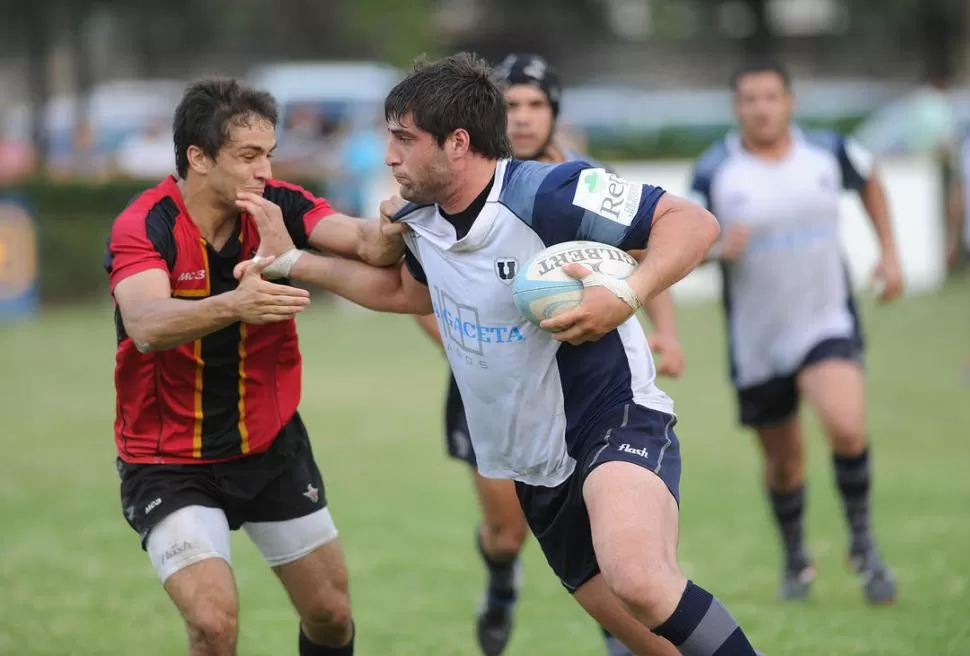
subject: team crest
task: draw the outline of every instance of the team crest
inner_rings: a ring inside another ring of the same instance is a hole
[[[512,284],[518,270],[518,261],[514,258],[500,258],[495,261],[496,273],[500,280],[507,284]]]

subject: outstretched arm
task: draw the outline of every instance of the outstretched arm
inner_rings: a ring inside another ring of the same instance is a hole
[[[429,289],[412,276],[403,262],[389,267],[375,267],[359,261],[304,253],[293,265],[289,273],[291,279],[316,285],[365,307],[378,311],[409,314],[429,314],[433,311]]]

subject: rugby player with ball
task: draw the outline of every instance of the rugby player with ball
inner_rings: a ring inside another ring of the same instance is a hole
[[[289,277],[314,284],[379,311],[437,315],[447,356],[461,391],[481,475],[489,478],[514,480],[522,510],[553,571],[589,614],[637,654],[663,653],[670,643],[683,655],[756,655],[748,637],[722,603],[683,574],[677,560],[681,460],[673,402],[655,383],[656,370],[635,310],[698,266],[720,233],[716,219],[704,207],[649,185],[631,182],[580,161],[555,165],[510,159],[505,100],[488,64],[474,55],[463,53],[416,67],[385,99],[385,115],[390,135],[385,158],[409,203],[393,219],[407,225],[405,262],[388,268],[306,253],[295,259]],[[507,276],[509,261],[528,265],[537,256],[567,259],[562,244],[577,241],[599,242],[626,251],[645,248],[645,257],[624,281],[566,260],[561,270],[583,286],[580,303],[536,324],[515,302],[515,276]],[[462,214],[471,205],[478,208],[473,217]]]

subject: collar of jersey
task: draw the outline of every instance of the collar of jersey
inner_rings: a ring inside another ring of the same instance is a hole
[[[474,221],[469,231],[463,238],[456,241],[446,249],[452,252],[464,252],[473,251],[481,248],[500,215],[500,207],[498,203],[504,184],[509,159],[497,160],[495,175],[495,179],[484,206]],[[439,214],[439,219],[443,220]]]

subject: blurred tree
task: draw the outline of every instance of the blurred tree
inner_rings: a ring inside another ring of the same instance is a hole
[[[439,45],[434,17],[435,9],[439,3],[435,0],[411,0],[407,3],[396,0],[343,0],[347,38],[356,44],[355,50],[364,51],[369,55],[395,65],[406,67],[417,55],[424,53],[431,55],[438,54]]]
[[[578,56],[577,43],[589,48],[615,38],[608,27],[607,12],[607,0],[533,0],[526,2],[519,0],[480,0],[481,20],[476,22],[472,28],[456,35],[450,44],[452,49],[472,50],[492,60],[497,60],[509,52],[537,52],[554,61],[564,62],[571,56]]]
[[[768,13],[768,0],[744,0],[750,11],[753,19],[753,29],[749,35],[741,39],[742,55],[746,58],[768,58],[776,55],[776,44]]]
[[[74,125],[75,133],[79,132],[88,123],[90,111],[89,99],[94,82],[92,55],[87,31],[88,19],[96,4],[96,0],[61,0],[64,6],[60,7],[61,23],[58,27],[66,33],[70,51],[74,92],[77,98],[76,113],[74,117]]]
[[[30,2],[14,3],[11,13],[14,22],[23,26],[23,42],[25,47],[27,63],[27,76],[29,92],[28,102],[31,126],[31,140],[35,155],[37,173],[42,176],[47,174],[48,136],[44,119],[46,107],[51,94],[51,88],[48,67],[51,44],[53,39],[52,24],[53,13],[48,2]]]

